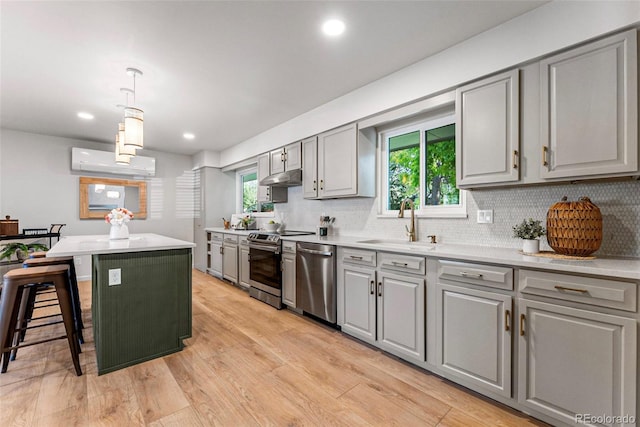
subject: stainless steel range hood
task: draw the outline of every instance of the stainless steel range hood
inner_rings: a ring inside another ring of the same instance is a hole
[[[302,169],[296,169],[288,171],[271,175],[267,177],[260,181],[260,185],[266,186],[269,185],[276,187],[286,187],[297,186],[302,185]]]

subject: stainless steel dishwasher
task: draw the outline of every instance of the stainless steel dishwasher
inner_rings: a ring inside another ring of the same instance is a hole
[[[335,325],[337,316],[336,303],[336,267],[335,246],[324,244],[298,242],[296,253],[296,306],[305,312]]]

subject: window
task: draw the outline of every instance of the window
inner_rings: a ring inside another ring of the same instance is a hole
[[[410,199],[414,202],[416,213],[421,216],[434,217],[466,217],[465,194],[456,187],[455,117],[449,113],[448,115],[413,122],[402,126],[389,127],[381,132],[381,196],[381,205],[380,214],[385,215],[396,215],[403,200]]]
[[[237,173],[239,193],[238,196],[239,205],[237,211],[244,213],[250,213],[255,216],[270,216],[268,215],[262,215],[259,213],[267,212],[272,213],[274,209],[273,203],[269,202],[258,202],[257,197],[258,189],[257,172],[255,168],[245,170]]]

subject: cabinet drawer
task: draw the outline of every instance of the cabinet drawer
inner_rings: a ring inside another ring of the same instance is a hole
[[[282,241],[282,251],[286,253],[296,253],[296,242],[294,241]]]
[[[243,246],[248,246],[248,242],[247,237],[241,237],[239,240],[239,244]]]
[[[376,265],[376,252],[372,251],[356,249],[348,248],[344,248],[341,252],[340,260],[343,262],[353,264],[370,266],[375,267]]]
[[[425,265],[426,261],[424,257],[412,256],[408,256],[394,253],[378,252],[378,262],[381,268],[390,270],[399,271],[415,274],[425,274],[426,269]]]
[[[224,243],[226,244],[237,245],[238,243],[238,235],[225,234],[224,237]]]
[[[213,232],[214,233],[210,233],[210,241],[215,242],[222,242],[224,238],[224,237],[223,233]]]
[[[637,311],[637,284],[613,280],[583,277],[564,274],[552,273],[528,270],[519,270],[519,290],[523,293],[538,295],[593,305],[620,309],[633,312]]]
[[[513,268],[502,267],[479,264],[458,262],[454,261],[438,260],[438,279],[478,285],[507,290],[513,290]]]

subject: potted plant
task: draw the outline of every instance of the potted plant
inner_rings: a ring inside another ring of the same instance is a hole
[[[523,253],[539,253],[539,242],[538,238],[546,234],[546,230],[542,225],[540,220],[534,220],[530,217],[528,220],[524,220],[519,224],[513,227],[513,237],[515,237],[523,239]]]
[[[40,250],[48,251],[48,247],[45,245],[37,243],[27,243],[15,242],[3,245],[2,253],[0,251],[0,260],[4,259],[8,259],[15,254],[18,260],[22,261],[28,258],[30,252]]]

